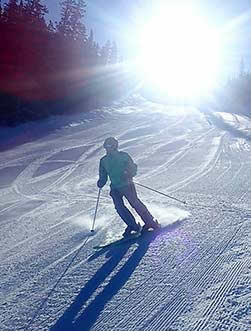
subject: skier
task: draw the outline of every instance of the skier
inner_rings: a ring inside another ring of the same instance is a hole
[[[113,137],[108,137],[104,142],[103,146],[106,151],[106,155],[101,158],[99,165],[99,178],[96,185],[101,189],[106,183],[109,176],[111,182],[110,189],[110,196],[112,197],[115,208],[121,218],[127,225],[123,235],[125,237],[129,236],[133,231],[140,232],[141,226],[137,224],[134,217],[128,208],[124,205],[123,197],[125,197],[141,218],[145,224],[142,229],[143,232],[149,229],[155,229],[159,228],[159,224],[153,218],[147,208],[137,196],[137,193],[132,179],[136,174],[137,170],[137,166],[129,155],[128,153],[118,150],[118,141]]]

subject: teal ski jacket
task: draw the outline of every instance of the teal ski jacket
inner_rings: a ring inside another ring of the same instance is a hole
[[[137,170],[137,166],[127,152],[115,151],[102,157],[99,164],[99,179],[97,184],[100,189],[106,184],[109,176],[111,183],[111,188],[120,188],[129,185],[132,181],[132,177],[136,176]]]

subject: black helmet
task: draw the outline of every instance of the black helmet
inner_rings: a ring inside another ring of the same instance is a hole
[[[112,137],[109,137],[105,139],[103,146],[105,149],[108,148],[110,148],[116,150],[118,147],[118,142],[116,138]]]

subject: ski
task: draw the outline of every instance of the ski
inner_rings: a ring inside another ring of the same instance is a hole
[[[94,246],[93,249],[98,250],[108,248],[114,246],[116,246],[129,242],[139,238],[147,234],[158,234],[162,228],[160,226],[160,228],[153,230],[142,232],[135,233],[125,238],[122,238],[108,243],[104,245],[102,245]]]

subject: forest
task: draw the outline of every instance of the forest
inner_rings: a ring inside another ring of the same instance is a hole
[[[134,72],[130,71],[123,61],[118,46],[115,41],[107,41],[103,46],[96,42],[93,30],[85,25],[85,16],[88,8],[85,0],[61,0],[61,14],[58,22],[45,20],[49,9],[39,0],[10,0],[6,3],[0,3],[0,126],[15,126],[22,122],[37,120],[53,115],[66,115],[78,112],[86,112],[99,107],[111,105],[113,101],[127,96],[138,88],[139,83]],[[251,104],[251,75],[242,68],[238,74],[231,78],[210,96],[210,98],[198,106],[204,111],[208,109],[250,115],[249,105]],[[150,95],[143,88],[141,92],[145,95]],[[164,98],[168,102],[168,90]]]
[[[124,92],[132,83],[128,73],[123,68],[116,41],[107,41],[102,47],[95,40],[93,30],[85,26],[86,3],[82,0],[61,0],[61,15],[58,22],[46,21],[47,7],[38,0],[9,0],[7,4],[0,4],[0,117],[0,125],[14,126],[24,121],[35,120],[54,114],[69,114],[80,111],[84,112],[101,106],[108,105],[115,99],[120,98]]]

